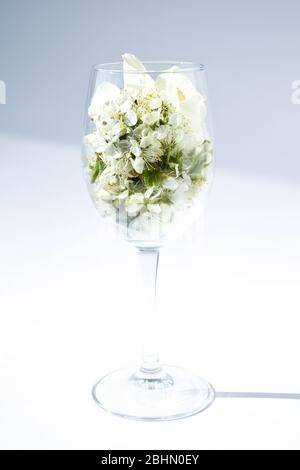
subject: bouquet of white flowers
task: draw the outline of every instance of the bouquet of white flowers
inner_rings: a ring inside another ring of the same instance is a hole
[[[107,81],[102,82],[97,88],[89,106],[89,116],[93,123],[92,132],[85,136],[85,172],[90,184],[92,197],[101,215],[111,217],[126,229],[132,238],[158,238],[165,237],[178,220],[182,220],[195,205],[201,191],[207,182],[212,156],[212,147],[206,127],[206,109],[205,100],[185,74],[176,66],[159,74],[155,80],[148,74],[143,64],[133,55],[123,54],[123,77],[124,85],[122,89]]]

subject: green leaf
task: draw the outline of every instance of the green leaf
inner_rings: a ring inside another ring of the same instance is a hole
[[[154,202],[161,203],[170,204],[172,203],[171,196],[170,198],[171,192],[168,190],[164,190],[160,195],[158,199]]]
[[[187,167],[187,172],[193,181],[202,180],[204,177],[203,171],[209,166],[212,151],[210,141],[204,141],[201,147],[201,150],[197,152],[193,151],[189,156]]]
[[[101,158],[100,159],[100,154],[97,154],[97,158],[95,162],[96,163],[91,164],[89,167],[91,171],[91,183],[95,183],[95,182],[100,174],[101,174],[105,167],[105,165]]]
[[[152,187],[158,187],[161,181],[161,174],[159,169],[154,169],[156,168],[153,169],[145,169],[142,176],[143,176],[143,181],[145,185],[147,188]]]
[[[166,103],[162,103],[161,109],[160,124],[162,124],[162,125],[167,123],[169,118],[169,111],[170,111],[169,107]]]
[[[179,171],[182,171],[183,163],[183,153],[182,149],[178,148],[176,142],[173,140],[170,141],[166,140],[161,142],[161,146],[163,153],[161,157],[161,162],[163,170],[164,169],[171,168],[169,167],[174,168],[175,165],[178,165]]]

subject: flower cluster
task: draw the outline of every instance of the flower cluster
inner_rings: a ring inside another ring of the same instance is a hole
[[[92,187],[92,195],[101,215],[114,216],[121,211],[126,215],[126,224],[133,222],[137,231],[143,230],[143,222],[159,221],[160,224],[170,224],[177,212],[184,211],[191,206],[195,197],[206,182],[208,168],[212,159],[212,149],[205,123],[206,106],[204,98],[194,87],[190,80],[176,67],[163,72],[154,81],[146,72],[142,63],[131,54],[123,54],[124,72],[124,88],[120,89],[113,83],[103,82],[97,87],[89,108],[89,115],[93,125],[92,132],[85,136],[86,152],[86,171]]]

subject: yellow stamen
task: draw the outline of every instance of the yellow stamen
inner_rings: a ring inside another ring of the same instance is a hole
[[[186,98],[182,90],[178,88],[177,87],[177,92],[180,103],[181,102],[186,100]]]

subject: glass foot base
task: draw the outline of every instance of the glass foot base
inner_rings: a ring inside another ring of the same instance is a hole
[[[134,367],[124,368],[111,373],[102,378],[94,385],[92,393],[97,404],[106,411],[125,418],[139,420],[159,421],[179,419],[199,413],[209,407],[214,400],[215,395],[213,387],[203,379],[181,368],[172,366],[163,366],[152,372]]]

